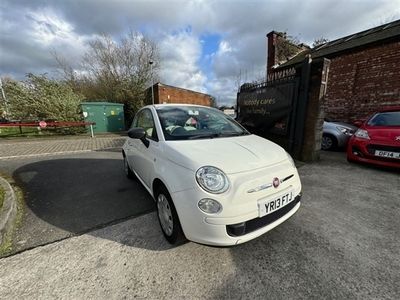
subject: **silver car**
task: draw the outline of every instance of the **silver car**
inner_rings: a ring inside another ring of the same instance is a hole
[[[321,150],[333,150],[339,148],[345,148],[347,145],[349,139],[355,132],[358,128],[355,126],[342,122],[336,122],[325,120],[323,126],[323,134],[321,146]]]

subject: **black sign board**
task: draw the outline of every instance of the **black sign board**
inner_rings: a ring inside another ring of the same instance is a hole
[[[296,81],[294,80],[283,82],[277,84],[245,88],[242,88],[238,94],[238,118],[239,122],[250,129],[265,131],[275,134],[282,135],[286,135],[288,131],[289,121],[296,89]]]

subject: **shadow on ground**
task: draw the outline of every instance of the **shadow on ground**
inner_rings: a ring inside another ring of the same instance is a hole
[[[70,236],[83,233],[114,223],[147,213],[155,209],[154,202],[151,197],[139,182],[127,179],[122,170],[122,159],[69,158],[40,161],[25,165],[14,171],[13,175],[14,179],[24,190],[27,211],[22,226],[18,231],[15,250],[18,251],[44,244]]]

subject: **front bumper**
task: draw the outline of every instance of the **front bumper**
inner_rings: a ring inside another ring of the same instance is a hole
[[[235,188],[223,195],[211,195],[203,191],[199,188],[193,188],[188,190],[172,193],[171,195],[176,207],[183,231],[187,239],[203,244],[222,246],[228,246],[243,243],[253,239],[263,234],[277,226],[292,216],[300,208],[301,192],[301,185],[297,170],[293,169],[284,169],[280,175],[277,166],[277,170],[261,170],[252,174],[250,181],[247,174],[241,174],[236,177],[231,175],[230,178]],[[258,206],[259,201],[274,199],[275,197],[280,196],[288,191],[292,191],[294,199],[290,203],[275,211],[265,216],[260,218]],[[276,189],[272,188],[258,192],[248,193],[249,188],[266,182],[266,178],[270,178],[271,174],[277,174],[278,178],[283,178],[288,171],[294,174],[290,179],[284,182]],[[200,199],[210,197],[220,202],[224,208],[222,212],[216,215],[206,214],[197,207],[197,203]],[[245,177],[247,180],[241,181]]]
[[[400,160],[396,159],[388,158],[381,157],[373,155],[373,149],[378,149],[382,148],[382,150],[389,150],[388,146],[394,148],[393,145],[382,142],[377,142],[369,140],[361,139],[354,136],[350,139],[347,150],[347,159],[350,161],[360,162],[365,163],[372,164],[377,166],[393,168],[400,168]]]
[[[301,200],[301,194],[298,194],[292,202],[278,210],[274,212],[263,217],[259,217],[243,222],[236,224],[227,225],[226,228],[228,235],[234,237],[240,237],[248,234],[263,228],[264,227],[273,223],[292,211]]]
[[[256,238],[271,230],[285,221],[295,214],[301,204],[300,199],[302,195],[298,195],[294,201],[294,206],[291,206],[289,210],[285,210],[285,206],[270,215],[260,218],[249,217],[245,215],[236,217],[236,220],[240,220],[240,223],[211,224],[209,219],[205,218],[200,214],[184,215],[180,215],[180,219],[183,231],[188,240],[202,244],[218,246],[229,246],[241,244]],[[231,228],[236,225],[242,226],[238,235],[233,234]],[[219,221],[223,223],[224,221],[222,217]]]
[[[337,146],[340,148],[345,149],[348,143],[348,142],[352,135],[338,134],[336,136],[338,144]]]

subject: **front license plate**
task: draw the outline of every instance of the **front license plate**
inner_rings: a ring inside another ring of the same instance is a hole
[[[290,191],[271,200],[271,198],[267,200],[263,200],[259,201],[258,205],[259,207],[259,217],[262,217],[275,211],[276,211],[285,206],[294,200],[293,193],[293,191]]]
[[[396,152],[384,151],[379,150],[375,150],[375,156],[391,158],[400,159],[400,153]]]

